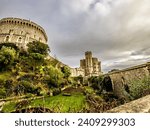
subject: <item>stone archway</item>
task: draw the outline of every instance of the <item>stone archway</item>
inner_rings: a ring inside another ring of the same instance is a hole
[[[108,76],[108,75],[104,77],[103,82],[103,90],[105,90],[107,92],[112,92],[113,90],[113,86],[110,76]]]

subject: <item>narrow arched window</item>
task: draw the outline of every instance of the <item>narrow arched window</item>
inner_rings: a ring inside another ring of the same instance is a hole
[[[22,37],[19,37],[18,40],[19,43],[23,42],[22,41]]]
[[[39,38],[39,42],[42,42],[42,38]]]
[[[25,41],[25,43],[28,43],[29,41],[29,36],[26,36]]]
[[[5,42],[9,42],[10,37],[8,35],[7,37],[6,35]]]

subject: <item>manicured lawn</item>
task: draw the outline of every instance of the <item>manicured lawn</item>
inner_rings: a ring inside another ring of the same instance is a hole
[[[29,105],[31,107],[36,107],[43,106],[52,110],[55,112],[77,112],[79,111],[86,106],[85,97],[83,94],[78,93],[78,95],[76,92],[76,94],[69,96],[62,96],[61,94],[56,96],[48,97],[41,99],[36,99],[31,101]],[[15,110],[15,105],[16,105],[15,101],[10,103],[9,103],[5,105],[4,104],[3,111],[4,112],[10,112]]]
[[[35,100],[30,104],[33,106],[37,106],[41,105],[45,104],[43,105],[47,108],[50,108],[54,110],[56,112],[76,112],[83,108],[85,104],[85,97],[81,94],[74,94],[76,95],[68,96],[64,96],[60,95],[47,98],[46,97],[43,101],[43,99],[39,99]]]

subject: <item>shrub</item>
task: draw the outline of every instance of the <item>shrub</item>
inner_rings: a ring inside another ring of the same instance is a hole
[[[3,46],[0,50],[0,68],[1,70],[11,66],[14,62],[17,56],[17,54],[15,50],[16,49],[10,48],[12,47],[7,47]]]
[[[33,94],[37,94],[35,95],[40,96],[43,95],[41,93],[42,89],[39,87],[37,88],[35,88],[33,92]]]
[[[9,79],[11,80],[6,80],[4,84],[4,87],[6,91],[6,96],[11,96],[13,94],[14,88],[14,84],[13,80]]]
[[[57,88],[53,89],[53,93],[52,91],[53,95],[54,96],[59,95],[61,93],[61,89],[60,88]]]
[[[6,96],[6,92],[5,88],[0,88],[0,98],[5,98]]]
[[[24,94],[29,93],[36,94],[36,90],[37,91],[33,84],[28,81],[22,80],[22,82],[21,80],[17,86],[16,85],[15,92],[17,96],[19,93],[22,94],[20,93]]]
[[[19,83],[24,86],[27,90],[28,91],[30,91],[34,86],[29,82],[24,80]]]
[[[1,43],[0,46],[0,50],[3,46],[8,47],[15,49],[17,51],[19,51],[19,47],[15,45],[17,44],[14,43]]]
[[[137,99],[143,96],[144,95],[146,94],[143,94],[147,91],[149,91],[150,93],[150,76],[147,76],[142,79],[138,80],[136,80],[132,81],[130,85],[130,91],[129,91],[131,95],[133,98],[133,99]]]
[[[3,79],[0,78],[0,86],[3,87],[5,83],[5,79],[1,78]]]
[[[35,74],[33,73],[29,73],[27,74],[26,74],[22,76],[18,79],[19,81],[23,80],[28,81],[33,81],[35,77]]]
[[[47,44],[42,43],[37,41],[32,41],[34,42],[31,42],[27,44],[28,48],[28,52],[31,53],[38,53],[43,55],[47,55],[50,50]]]
[[[100,84],[103,80],[103,78],[99,76],[100,77],[93,76],[88,79],[88,80],[90,84],[90,88],[91,87],[96,90],[100,90]]]
[[[58,87],[63,83],[63,74],[59,69],[52,67],[54,66],[49,66],[46,70],[45,68],[46,72],[44,72],[48,75],[44,77],[44,81],[48,84],[49,88]]]
[[[74,77],[74,81],[76,81],[78,83],[83,84],[83,79],[82,75],[78,75],[80,76]]]
[[[71,74],[70,70],[67,66],[63,66],[62,68],[61,66],[61,70],[64,75],[64,78],[68,78]]]
[[[33,69],[35,72],[35,68],[43,64],[44,60],[44,55],[43,55],[39,53],[30,53],[29,56],[29,61],[33,61],[32,62],[28,62],[28,63]]]

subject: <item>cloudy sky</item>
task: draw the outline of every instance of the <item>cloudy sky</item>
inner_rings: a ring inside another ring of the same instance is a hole
[[[102,70],[105,72],[112,69],[120,69],[128,67],[134,65],[144,63],[150,60],[150,0],[0,0],[0,18],[7,17],[18,17],[31,20],[35,22],[43,27],[47,33],[49,40],[49,45],[51,49],[51,55],[55,56],[64,63],[72,67],[78,67],[80,59],[84,58],[84,51],[92,51],[94,56],[98,58],[102,61]]]

